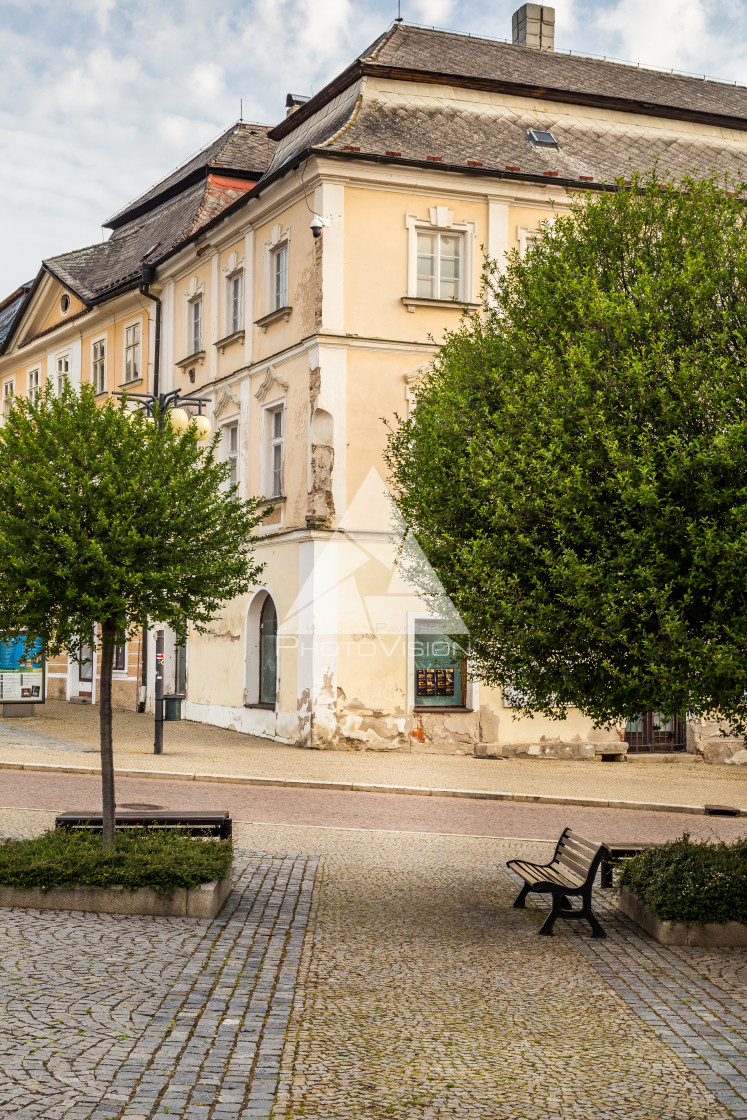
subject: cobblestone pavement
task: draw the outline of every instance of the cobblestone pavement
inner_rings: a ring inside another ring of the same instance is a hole
[[[513,911],[516,886],[499,867],[509,855],[546,856],[548,845],[449,837],[345,836],[334,838],[309,830],[304,839],[323,855],[273,1120],[688,1120],[709,1120],[746,1115],[747,1101],[733,1081],[729,1097],[724,1073],[709,1062],[722,1043],[735,1066],[747,1048],[747,1018],[744,999],[744,955],[735,950],[695,951],[659,952],[623,918],[608,947],[573,932],[540,939],[541,910]],[[255,835],[271,846],[275,835],[289,840],[294,830],[242,830],[243,843]],[[718,1005],[718,1029],[714,1029],[713,1007]]]
[[[509,857],[546,858],[552,846],[545,841],[235,823],[240,882],[218,922],[0,910],[0,1115],[22,1120],[149,1120],[169,1115],[188,1120],[453,1120],[719,1120],[746,1116],[747,956],[740,950],[666,949],[657,945],[599,898],[598,909],[610,936],[602,943],[560,922],[554,939],[537,937],[543,909],[512,910],[517,885],[502,868]],[[46,816],[15,809],[7,821]]]
[[[156,757],[152,754],[153,716],[120,710],[114,712],[115,764],[122,768],[254,776],[270,779],[309,779],[325,781],[348,781],[441,788],[476,789],[683,804],[724,803],[747,809],[747,766],[717,766],[688,760],[667,763],[645,755],[623,765],[591,761],[520,759],[483,760],[465,756],[391,752],[303,750],[221,728],[185,721],[165,725],[164,755]],[[51,701],[36,710],[41,714],[30,720],[0,720],[0,761],[84,765],[95,765],[98,748],[98,707]]]
[[[449,797],[427,797],[315,789],[289,788],[117,778],[117,804],[147,804],[173,809],[228,809],[235,820],[366,829],[556,839],[567,824],[598,840],[641,840],[662,841],[680,836],[685,828],[695,837],[731,839],[747,833],[747,819],[708,817],[687,814],[503,801],[488,801]],[[21,771],[0,771],[0,806],[55,810],[100,808],[101,802],[100,778],[95,775],[78,775]]]
[[[211,922],[6,909],[0,919],[0,978],[3,1012],[0,1022],[0,1115],[18,1120],[141,1120],[170,1113],[189,1120],[259,1119],[270,1115],[310,902],[315,862],[313,856],[237,855],[238,882],[220,918]]]

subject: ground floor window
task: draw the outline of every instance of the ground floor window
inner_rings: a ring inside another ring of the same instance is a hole
[[[265,704],[275,704],[277,696],[277,612],[272,598],[268,595],[263,605],[260,617],[260,667],[259,702]]]
[[[627,720],[625,732],[625,740],[631,752],[669,752],[684,751],[686,747],[686,722],[684,717],[665,718],[660,712],[648,712]]]
[[[466,658],[463,650],[453,639],[443,633],[443,623],[422,620],[416,624],[414,643],[415,707],[438,707],[447,706],[464,707],[466,699]]]
[[[91,682],[93,678],[93,648],[91,642],[82,642],[79,647],[78,654],[78,661],[79,669],[78,673],[79,681],[84,682]]]

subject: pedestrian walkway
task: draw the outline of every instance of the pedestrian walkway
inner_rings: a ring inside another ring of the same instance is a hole
[[[465,756],[359,751],[309,751],[210,726],[187,722],[165,724],[164,755],[157,757],[152,754],[153,717],[118,710],[114,714],[115,761],[118,768],[193,776],[251,777],[280,784],[298,781],[328,782],[448,790],[479,790],[531,796],[576,797],[606,801],[614,800],[701,806],[705,803],[728,804],[747,811],[747,767],[710,765],[694,761],[668,763],[647,760],[616,763],[527,759],[488,760]],[[98,708],[50,701],[36,719],[0,721],[0,765],[98,766]]]
[[[665,949],[599,903],[609,939],[599,943],[560,922],[555,938],[537,936],[543,909],[512,910],[516,886],[502,866],[511,855],[541,860],[552,848],[547,843],[239,824],[236,828],[238,886],[216,922],[17,910],[0,912],[0,980],[6,1009],[0,1022],[0,1113],[18,1120],[155,1120],[167,1115],[187,1120],[722,1120],[747,1117],[744,1055],[747,1050],[747,1007],[744,954],[737,950]]]

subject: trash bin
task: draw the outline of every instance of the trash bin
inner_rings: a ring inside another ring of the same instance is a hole
[[[182,717],[181,707],[184,697],[175,695],[164,697],[164,721],[180,721]]]

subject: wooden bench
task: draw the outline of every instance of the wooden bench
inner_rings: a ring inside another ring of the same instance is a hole
[[[595,843],[566,828],[558,841],[553,858],[547,865],[541,865],[522,860],[509,860],[506,866],[524,880],[524,884],[513,905],[517,908],[524,908],[526,895],[530,892],[547,893],[552,894],[552,909],[539,931],[543,935],[552,935],[555,922],[559,916],[570,920],[585,919],[590,923],[593,938],[606,938],[605,932],[591,909],[592,887],[597,870],[606,852],[605,844]],[[568,896],[579,896],[581,903],[581,908],[573,908]]]
[[[117,810],[115,814],[115,828],[143,828],[185,831],[194,836],[216,836],[222,839],[230,838],[232,834],[232,821],[228,811],[195,811],[185,812],[164,810],[152,811],[130,810]],[[55,820],[55,827],[68,830],[85,830],[99,832],[103,831],[103,820],[101,812],[85,811],[67,811],[58,815]]]

